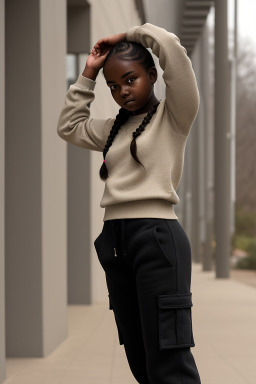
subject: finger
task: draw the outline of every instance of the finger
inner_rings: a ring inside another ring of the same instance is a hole
[[[101,46],[103,42],[104,41],[100,40],[95,44],[96,45],[94,46],[99,48],[100,46],[100,44]]]
[[[108,54],[110,50],[107,50],[103,53],[105,54],[101,54],[103,55],[101,56],[105,58]]]
[[[107,39],[106,38],[102,38],[104,39],[101,39],[96,43],[97,45],[98,46],[100,47],[105,46],[103,45],[107,43]]]

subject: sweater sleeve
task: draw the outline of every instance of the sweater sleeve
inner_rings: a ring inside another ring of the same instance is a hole
[[[188,135],[191,126],[197,114],[200,100],[196,80],[191,61],[187,55],[186,49],[181,45],[178,37],[173,33],[169,32],[162,28],[148,23],[141,26],[137,26],[133,27],[127,31],[127,40],[136,42],[141,44],[147,48],[151,48],[153,53],[159,58],[159,63],[163,71],[163,79],[166,85],[166,99],[165,103],[174,126],[177,133],[184,135]]]
[[[80,74],[75,84],[71,85],[65,97],[65,103],[59,117],[57,128],[57,132],[60,137],[69,143],[91,150],[99,151],[103,152],[108,135],[113,125],[114,119],[110,118],[106,120],[102,119],[95,119],[90,117],[90,103],[94,100],[95,96],[94,92],[93,92],[96,82],[81,75]]]

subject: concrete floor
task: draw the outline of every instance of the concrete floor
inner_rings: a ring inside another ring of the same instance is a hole
[[[201,272],[201,264],[193,264],[191,289],[193,302],[192,313],[194,337],[196,346],[191,348],[201,377],[202,384],[256,384],[256,379],[256,288],[232,279],[215,279],[215,272]],[[7,378],[4,384],[130,384],[135,383],[128,366],[123,346],[119,345],[116,327],[113,316],[113,312],[108,309],[108,301],[92,306],[69,306],[69,337],[53,352],[47,358],[7,359]]]

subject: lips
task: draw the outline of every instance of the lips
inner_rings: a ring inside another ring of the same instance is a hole
[[[133,99],[126,101],[125,104],[126,105],[134,101]]]

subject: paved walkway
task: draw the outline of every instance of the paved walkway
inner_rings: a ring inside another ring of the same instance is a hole
[[[193,264],[191,289],[193,305],[192,311],[194,338],[196,346],[192,350],[203,384],[256,384],[256,292],[255,287],[230,279],[215,279],[215,272],[201,272],[201,264]],[[69,306],[69,336],[59,347],[46,358],[22,359],[7,359],[7,379],[4,384],[136,384],[129,370],[123,347],[119,345],[117,333],[112,311],[108,310],[108,302],[91,306]]]

